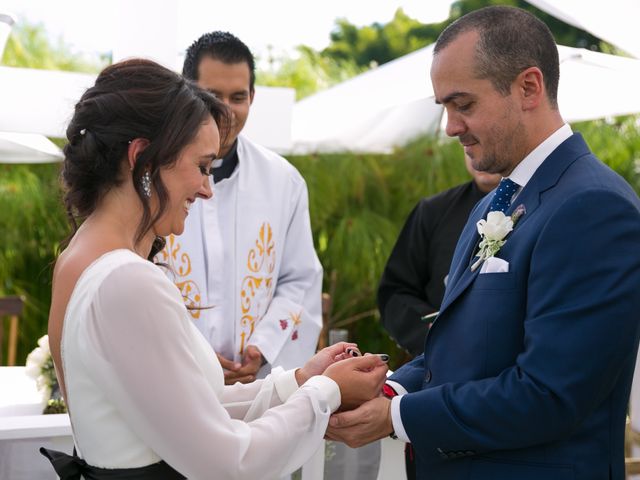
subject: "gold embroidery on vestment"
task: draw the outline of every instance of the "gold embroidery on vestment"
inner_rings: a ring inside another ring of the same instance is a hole
[[[172,272],[176,274],[178,278],[173,281],[179,289],[191,316],[195,319],[200,318],[201,310],[197,309],[202,306],[202,299],[200,289],[194,280],[185,279],[192,271],[190,256],[185,252],[180,252],[181,248],[180,243],[176,241],[175,235],[171,234],[168,238],[165,248],[161,251],[162,261],[170,266]]]
[[[272,274],[275,268],[276,252],[272,228],[268,222],[264,222],[260,227],[254,248],[250,250],[247,256],[247,268],[250,273],[243,278],[240,293],[240,306],[242,315],[240,321],[240,344],[239,353],[243,355],[244,347],[254,330],[256,324],[266,311],[273,294],[273,281]],[[263,301],[268,302],[264,306]]]

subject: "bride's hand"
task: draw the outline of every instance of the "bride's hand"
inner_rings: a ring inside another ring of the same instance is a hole
[[[386,363],[377,355],[364,355],[366,356],[349,359],[332,364],[325,370],[324,374],[335,381],[339,386],[341,394],[341,411],[355,409],[363,403],[376,397],[381,394],[382,387],[386,379],[386,374],[388,370]]]
[[[338,361],[354,357],[349,351],[354,351],[360,354],[356,344],[347,342],[339,342],[321,350],[308,360],[306,364],[295,372],[295,375],[298,385],[301,385],[312,376],[322,374],[329,366]]]

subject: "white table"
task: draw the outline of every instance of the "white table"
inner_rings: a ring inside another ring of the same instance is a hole
[[[14,480],[53,479],[57,478],[49,462],[39,453],[38,448],[45,447],[71,453],[73,449],[72,434],[68,414],[42,415],[43,404],[33,379],[26,376],[23,367],[0,367],[0,480]]]
[[[4,417],[18,415],[37,415],[41,413],[43,408],[42,398],[36,387],[35,380],[25,375],[25,367],[0,367],[0,417]]]

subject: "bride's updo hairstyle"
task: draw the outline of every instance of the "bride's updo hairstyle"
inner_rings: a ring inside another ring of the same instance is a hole
[[[66,132],[68,142],[64,148],[62,179],[65,190],[64,201],[73,231],[71,237],[77,231],[78,225],[94,211],[104,195],[124,181],[123,174],[123,162],[127,162],[128,146],[133,139],[142,138],[149,141],[148,147],[137,157],[134,168],[129,172],[143,208],[143,216],[138,231],[138,240],[144,236],[165,210],[169,194],[159,175],[160,169],[170,167],[176,162],[181,151],[194,140],[200,127],[211,115],[223,136],[229,123],[229,116],[227,108],[211,94],[180,75],[152,61],[143,59],[130,59],[107,67],[98,76],[94,86],[87,90],[76,105],[73,117]],[[153,195],[157,198],[159,209],[152,215],[148,197],[145,193],[142,178],[145,172],[149,173]],[[164,239],[157,238],[150,259],[164,246]]]

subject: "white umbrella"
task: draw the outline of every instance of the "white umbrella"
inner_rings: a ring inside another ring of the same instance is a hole
[[[443,111],[442,107],[435,104],[429,75],[433,46],[428,46],[296,103],[293,110],[292,153],[353,151],[360,152],[387,152],[420,135],[439,132]],[[558,46],[561,71],[558,99],[560,111],[566,121],[571,122],[640,112],[640,95],[629,95],[640,83],[640,60],[593,52],[583,49]]]
[[[0,163],[41,163],[58,162],[63,159],[63,155],[60,149],[43,135],[36,134],[16,133],[0,132]]]

